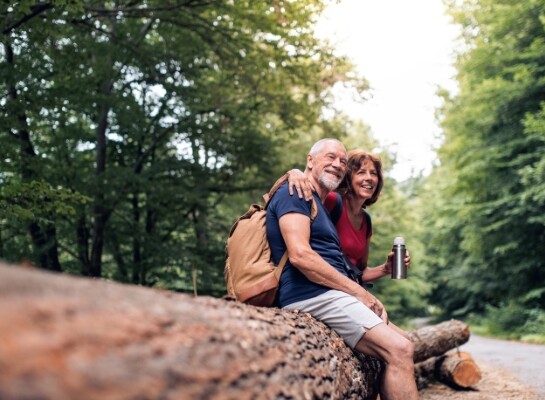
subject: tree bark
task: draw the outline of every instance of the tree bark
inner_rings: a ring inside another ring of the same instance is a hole
[[[336,334],[308,314],[284,311],[273,308],[258,308],[227,300],[192,296],[87,278],[79,278],[31,269],[0,265],[0,398],[83,399],[109,398],[124,399],[248,399],[253,398],[276,399],[287,398],[376,399],[382,366],[378,360],[353,353]]]
[[[455,320],[451,320],[439,324],[425,327],[415,330],[409,332],[409,336],[415,347],[414,361],[417,363],[430,358],[439,356],[450,350],[455,348],[467,342],[470,336],[470,331],[468,325],[461,321]]]
[[[481,379],[481,371],[469,353],[453,350],[441,356],[431,358],[415,365],[415,374],[418,388],[421,389],[427,386],[434,381],[439,381],[457,389],[463,389],[475,386]]]

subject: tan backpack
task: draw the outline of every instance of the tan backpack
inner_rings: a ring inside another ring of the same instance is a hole
[[[269,192],[263,196],[265,200],[265,206],[252,204],[247,212],[237,219],[230,231],[226,246],[226,262],[224,272],[228,295],[239,301],[256,306],[275,306],[276,297],[280,276],[288,258],[287,250],[277,267],[272,260],[266,233],[266,208],[270,200],[277,190],[287,179],[287,174],[277,180]],[[315,219],[317,212],[317,207],[313,198],[311,214],[311,222]]]

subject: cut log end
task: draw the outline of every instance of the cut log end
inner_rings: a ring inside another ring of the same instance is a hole
[[[440,378],[456,387],[467,388],[475,386],[481,379],[481,371],[477,365],[468,353],[459,353],[461,354],[453,353],[455,354],[450,354],[445,357],[441,365],[440,374]]]
[[[439,381],[455,389],[465,389],[473,387],[478,384],[482,377],[481,371],[468,352],[451,351],[440,356],[431,358],[415,365],[415,373],[417,385],[421,390],[433,381]]]

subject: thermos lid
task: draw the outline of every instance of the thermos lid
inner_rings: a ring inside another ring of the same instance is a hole
[[[405,245],[405,241],[403,237],[395,237],[394,241],[394,245]]]

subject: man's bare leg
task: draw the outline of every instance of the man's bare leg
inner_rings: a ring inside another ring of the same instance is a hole
[[[407,331],[404,330],[400,328],[394,324],[390,321],[388,324],[388,328],[389,327],[404,337],[410,340],[410,338],[407,332]]]
[[[418,399],[418,392],[415,381],[413,355],[414,348],[413,343],[383,322],[365,333],[356,346],[356,350],[368,355],[376,357],[382,360],[386,363],[381,390],[381,400],[414,400]]]

